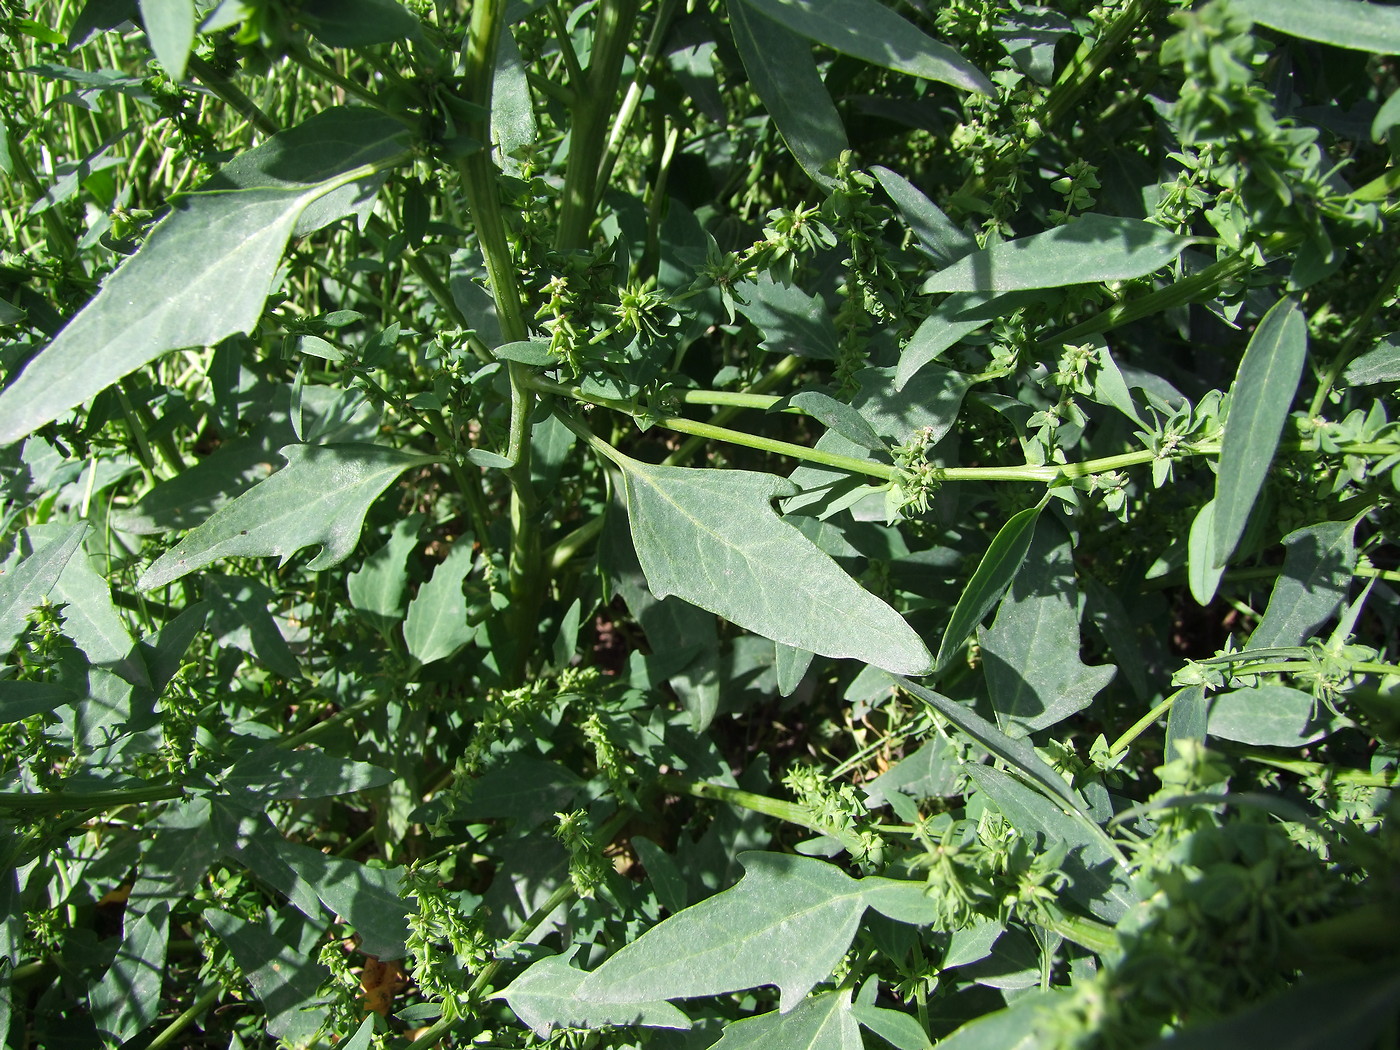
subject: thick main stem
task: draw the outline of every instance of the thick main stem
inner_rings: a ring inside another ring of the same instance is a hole
[[[594,215],[606,139],[628,41],[637,16],[638,0],[601,0],[587,76],[587,89],[577,95],[560,220],[554,245],[563,251],[585,246]]]
[[[539,597],[539,546],[537,512],[531,478],[529,421],[535,401],[526,384],[529,369],[515,362],[506,362],[510,389],[509,477],[511,484],[511,537],[509,567],[513,651],[509,658],[508,678],[523,681],[536,623]],[[457,164],[483,255],[503,337],[509,342],[524,340],[528,334],[520,292],[496,185],[496,171],[488,148],[458,158]],[[464,57],[464,87],[467,99],[489,115],[498,41],[504,22],[505,0],[478,0],[473,9],[468,44]],[[483,118],[473,130],[479,141],[490,142],[489,118]]]

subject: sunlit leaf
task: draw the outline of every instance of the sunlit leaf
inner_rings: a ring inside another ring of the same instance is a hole
[[[142,21],[156,57],[172,80],[177,82],[183,79],[188,56],[194,40],[196,21],[195,0],[138,0]]]
[[[404,624],[404,640],[410,654],[423,664],[450,656],[469,641],[475,632],[475,627],[469,621],[467,600],[463,592],[463,582],[474,566],[472,538],[468,535],[458,538],[445,560],[436,567],[431,578],[423,584],[409,606]]]
[[[595,1028],[610,1025],[689,1029],[690,1019],[673,1005],[663,1000],[620,1004],[591,1002],[580,998],[577,991],[589,974],[568,964],[576,948],[563,955],[550,956],[536,962],[504,989],[491,997],[505,999],[518,1017],[544,1038],[553,1027]]]
[[[806,999],[788,1013],[772,1012],[734,1022],[726,1026],[722,1038],[714,1045],[713,1050],[862,1050],[863,1045],[852,1008],[850,988],[826,993]]]
[[[955,606],[940,643],[936,660],[936,670],[941,671],[948,667],[980,623],[1001,598],[1022,564],[1034,534],[1036,523],[1043,505],[1039,504],[1014,514],[997,533]]]
[[[165,585],[216,560],[231,557],[277,556],[283,563],[296,552],[312,545],[322,549],[307,565],[312,571],[327,568],[347,558],[357,544],[365,515],[375,499],[407,468],[431,462],[433,457],[417,455],[379,445],[353,444],[325,446],[291,445],[280,451],[288,465],[223,507],[153,563],[137,583],[143,591]]]
[[[1083,798],[1039,755],[1028,741],[1012,739],[968,707],[901,677],[891,676],[898,685],[933,708],[960,728],[989,753],[1007,762],[1051,798],[1067,804],[1076,811],[1087,814],[1088,808]]]
[[[1291,299],[1283,298],[1264,315],[1249,342],[1230,392],[1229,410],[1224,425],[1215,494],[1212,536],[1213,567],[1226,566],[1240,539],[1271,464],[1296,393],[1307,355],[1307,324],[1301,311]]]
[[[652,593],[660,598],[672,594],[767,638],[826,656],[857,659],[898,673],[925,674],[932,663],[922,641],[894,610],[854,582],[830,558],[774,512],[771,500],[794,492],[791,484],[773,475],[747,471],[690,469],[649,465],[627,458],[622,464],[633,541]]]
[[[893,10],[873,0],[742,0],[748,5],[791,30],[837,51],[892,70],[989,95],[994,93],[994,87],[984,74],[950,47],[930,37]]]
[[[26,629],[28,615],[53,589],[69,560],[74,556],[89,527],[81,522],[49,540],[32,554],[0,575],[0,654],[7,655]]]
[[[1352,0],[1295,0],[1284,3],[1267,0],[1236,0],[1233,6],[1256,22],[1289,35],[1349,49],[1388,55],[1400,54],[1400,10],[1386,4]]]
[[[876,904],[899,914],[923,901],[923,885],[884,879],[855,880],[824,861],[783,854],[751,852],[740,855],[747,874],[737,885],[661,922],[606,961],[579,986],[578,996],[593,1003],[631,1003],[708,995],[771,984],[780,987],[783,1013],[790,1012],[816,983],[826,978],[847,949],[865,909]]]
[[[1146,276],[1167,265],[1190,243],[1190,239],[1141,220],[1091,213],[1052,230],[996,244],[964,256],[927,279],[920,288],[924,292],[975,292],[997,294],[1020,290],[1049,288]]]
[[[214,344],[233,333],[249,331],[257,321],[289,237],[308,232],[362,207],[371,196],[375,174],[405,155],[408,131],[399,121],[367,109],[341,108],[325,111],[235,159],[195,191],[175,200],[173,211],[153,229],[139,251],[106,280],[96,296],[0,395],[0,445],[12,442],[52,420],[168,350]],[[170,286],[173,274],[179,274],[178,290]]]

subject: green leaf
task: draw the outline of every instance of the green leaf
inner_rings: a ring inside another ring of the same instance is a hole
[[[325,854],[318,850],[279,838],[275,839],[277,855],[315,894],[331,917],[339,916],[353,926],[363,952],[385,960],[401,958],[405,955],[405,939],[409,932],[409,907],[398,893],[403,869],[372,867],[347,858]]]
[[[950,47],[930,37],[913,24],[875,0],[744,0],[748,5],[791,30],[839,52],[897,72],[944,83],[970,91],[993,95],[996,89],[984,74]]]
[[[998,294],[1012,291],[1049,288],[1135,278],[1151,274],[1171,262],[1192,241],[1142,220],[1090,213],[1060,227],[1037,234],[996,244],[965,256],[927,279],[919,289],[923,292],[976,292]]]
[[[726,4],[733,38],[753,88],[763,102],[790,152],[813,181],[826,189],[833,185],[833,178],[822,170],[848,147],[844,127],[818,71],[809,43],[742,0],[729,0]]]
[[[28,681],[0,680],[0,725],[16,722],[36,714],[52,711],[66,704],[72,704],[84,698],[79,693],[58,683]]]
[[[1208,731],[1211,736],[1260,746],[1299,747],[1326,736],[1330,730],[1314,721],[1319,705],[1310,693],[1280,685],[1261,685],[1217,694],[1211,701],[1208,719]]]
[[[585,786],[585,781],[572,771],[554,762],[515,753],[504,758],[501,764],[472,781],[470,796],[454,806],[454,819],[471,820],[496,819],[517,819],[526,827],[538,824],[558,811],[568,809]]]
[[[1013,515],[997,533],[955,606],[940,643],[935,663],[937,673],[949,666],[986,615],[999,601],[1024,561],[1035,531],[1035,526],[1044,502]]]
[[[489,997],[505,999],[518,1017],[544,1039],[553,1027],[596,1028],[608,1025],[689,1029],[691,1020],[675,1006],[663,1000],[629,1003],[594,1003],[579,998],[577,991],[589,974],[568,964],[579,947],[574,945],[566,954],[546,957],[533,964],[506,988]]]
[[[1190,740],[1203,744],[1207,740],[1209,703],[1205,696],[1204,686],[1198,684],[1182,688],[1175,693],[1168,717],[1164,753],[1169,759],[1177,756],[1176,742]]]
[[[28,615],[52,591],[69,561],[78,549],[88,529],[86,523],[79,523],[36,549],[34,553],[0,575],[0,657],[7,656],[26,629]]]
[[[999,731],[995,726],[967,707],[924,687],[900,677],[891,675],[893,681],[912,695],[928,704],[964,731],[986,751],[1008,763],[1053,800],[1065,803],[1081,814],[1088,815],[1088,807],[1083,798],[1039,755],[1028,741],[1012,739]]]
[[[852,1015],[859,1023],[898,1050],[927,1050],[932,1046],[928,1034],[914,1017],[900,1011],[877,1007],[872,1005],[857,1004],[852,1009]]]
[[[714,1043],[712,1050],[862,1050],[862,1042],[850,999],[852,991],[848,988],[822,994],[804,1000],[788,1013],[772,1012],[740,1020],[727,1025],[719,1042]]]
[[[940,267],[945,267],[977,248],[976,238],[957,227],[948,216],[920,191],[900,175],[883,166],[874,166],[870,170],[895,204],[902,218],[917,237],[921,245]]]
[[[1378,143],[1389,137],[1390,130],[1400,122],[1400,92],[1392,92],[1376,113],[1373,119],[1371,127],[1371,138]]]
[[[162,901],[143,914],[131,908],[124,919],[124,935],[112,964],[89,991],[89,1005],[93,1022],[100,1031],[120,1044],[126,1042],[155,1022],[159,1013],[168,937],[168,905]]]
[[[805,650],[794,648],[779,642],[775,644],[775,661],[774,665],[779,694],[783,696],[791,696],[801,682],[815,654]]]
[[[936,736],[925,743],[912,754],[907,756],[863,787],[870,805],[879,806],[896,794],[901,794],[915,800],[947,797],[957,793],[962,771],[955,747],[946,738]]]
[[[1342,522],[1325,522],[1296,530],[1283,538],[1285,554],[1283,567],[1273,589],[1264,615],[1249,638],[1246,649],[1301,645],[1319,626],[1332,617],[1345,597],[1356,567],[1357,557],[1354,535],[1359,518]]]
[[[783,478],[756,472],[654,466],[620,456],[634,545],[652,593],[660,598],[672,594],[765,637],[825,656],[856,659],[899,673],[922,674],[930,669],[929,653],[916,633],[894,610],[858,585],[823,552],[775,514],[770,501],[796,491]]]
[[[1249,342],[1231,390],[1228,413],[1224,425],[1216,484],[1212,547],[1214,567],[1224,567],[1237,546],[1271,464],[1299,384],[1307,354],[1307,324],[1299,307],[1286,296],[1264,315]]]
[[[266,800],[315,798],[349,793],[385,785],[397,779],[391,771],[367,763],[341,758],[320,750],[285,751],[274,747],[266,747],[239,758],[222,780],[223,789],[232,793],[247,793]]]
[[[404,625],[404,637],[409,653],[423,665],[450,656],[468,642],[475,633],[475,628],[469,621],[467,600],[463,592],[463,583],[474,564],[473,538],[469,534],[458,537],[445,560],[436,567],[431,578],[423,584],[409,606]]]
[[[550,351],[550,343],[546,340],[524,340],[504,344],[492,350],[492,355],[498,359],[518,362],[535,367],[557,366],[561,360]]]
[[[1237,1050],[1311,1050],[1335,1047],[1359,1048],[1384,1046],[1394,1028],[1397,1002],[1400,998],[1400,975],[1391,962],[1336,975],[1306,976],[1285,990],[1228,1017],[1194,1026],[1152,1044],[1147,1050],[1214,1050],[1223,1046]]]
[[[1224,567],[1216,565],[1213,553],[1215,531],[1214,524],[1216,501],[1212,499],[1203,504],[1193,520],[1188,535],[1188,561],[1187,566],[1188,584],[1193,597],[1200,606],[1208,605],[1213,599],[1224,571]]]
[[[599,566],[610,585],[615,588],[642,629],[653,652],[675,654],[682,662],[669,679],[689,716],[695,733],[703,732],[710,724],[719,705],[718,634],[715,617],[678,597],[658,598],[649,591],[626,524],[626,513],[619,496],[610,502],[599,547]]]
[[[389,539],[365,560],[360,569],[347,574],[347,587],[351,605],[383,632],[405,616],[408,579],[406,560],[417,543],[419,530],[425,515],[418,513],[409,515],[396,521]]]
[[[1081,637],[1074,563],[1068,536],[1060,525],[1049,520],[1038,523],[1030,546],[991,627],[982,639],[981,654],[993,710],[999,727],[1011,736],[1024,736],[1057,723],[1086,708],[1115,675],[1113,666],[1086,666],[1080,659]]]
[[[220,558],[278,556],[282,563],[304,547],[320,545],[321,550],[307,565],[312,572],[331,567],[350,555],[358,541],[365,514],[375,499],[408,467],[433,462],[433,457],[412,454],[379,445],[350,444],[320,446],[290,445],[279,452],[288,465],[217,511],[208,521],[193,530],[149,568],[136,584],[142,591],[164,586]]]
[[[113,515],[114,526],[123,531],[144,535],[197,527],[224,504],[274,473],[278,448],[302,442],[291,422],[292,386],[279,383],[266,400],[266,413],[245,436],[231,439],[172,478],[159,482],[129,509]],[[300,389],[301,430],[307,444],[337,444],[361,441],[372,442],[379,432],[379,413],[369,405],[359,391],[316,386]]]
[[[231,911],[208,908],[203,913],[204,919],[229,949],[267,1015],[267,1033],[275,1039],[283,1039],[298,1045],[306,1045],[324,1022],[325,1007],[313,1005],[319,1002],[318,989],[326,975],[325,969],[316,962],[314,953],[305,953],[287,944],[262,926],[243,919]]]
[[[538,133],[534,112],[534,105],[525,62],[509,26],[502,24],[491,94],[491,118],[492,138],[497,147],[499,162],[509,174],[518,175],[521,169],[520,162],[512,155],[536,142]]]
[[[875,432],[863,416],[852,406],[821,392],[808,390],[793,395],[785,400],[852,442],[870,451],[884,451],[887,445]]]
[[[374,175],[407,156],[408,131],[401,122],[361,107],[325,111],[232,161],[196,191],[176,199],[173,211],[153,229],[140,249],[106,280],[98,293],[0,395],[0,445],[12,442],[59,416],[170,349],[213,344],[234,333],[250,331],[257,322],[287,241],[295,233],[306,233],[363,207],[370,198]],[[178,290],[170,286],[173,274],[179,274]]]
[[[900,884],[888,879],[854,880],[827,862],[791,855],[747,851],[739,856],[747,874],[737,885],[661,922],[604,962],[580,986],[577,993],[582,1000],[599,1003],[634,1003],[717,994],[770,984],[779,986],[783,1013],[793,1011],[815,984],[827,977],[846,951],[872,895],[887,907],[898,907],[912,891],[922,896],[922,884]]]
[[[1343,374],[1344,383],[1355,386],[1400,382],[1400,333],[1393,333],[1378,340],[1376,346],[1351,362]],[[1396,92],[1395,98],[1400,100],[1400,92]]]
[[[1053,801],[1023,785],[1019,780],[991,766],[969,765],[966,771],[1017,831],[1038,842],[1036,852],[1063,845],[1068,851],[1059,869],[1070,879],[1066,894],[1095,916],[1111,924],[1117,924],[1141,899],[1131,886],[1128,867],[1120,851],[1098,825],[1081,813],[1064,811],[1061,803]]]
[[[777,282],[765,271],[752,281],[738,282],[734,288],[736,296],[743,300],[738,310],[762,332],[761,346],[764,351],[823,359],[836,359],[838,352],[838,339],[832,315],[819,295],[812,295],[795,286]]]
[[[371,1050],[375,1027],[376,1016],[369,1012],[351,1037],[344,1045],[342,1050]]]
[[[298,10],[298,17],[303,20],[312,36],[327,46],[349,48],[388,43],[405,38],[418,38],[420,34],[419,19],[395,0],[302,0]]]
[[[1278,3],[1271,0],[1237,0],[1232,6],[1258,23],[1292,36],[1349,49],[1387,55],[1400,54],[1400,10],[1386,4],[1347,0],[1297,0],[1287,3]]]
[[[950,1035],[938,1041],[938,1050],[1039,1050],[1053,1041],[1053,1034],[1064,1024],[1055,1008],[1055,1002],[1063,993],[1058,991],[1024,994],[1005,1009],[983,1015],[961,1026]]]
[[[149,40],[156,57],[172,80],[178,82],[184,78],[186,63],[195,37],[196,13],[194,0],[139,0],[140,14]]]
[[[68,561],[47,597],[50,602],[63,605],[63,631],[94,664],[108,664],[124,659],[132,646],[132,636],[113,604],[110,585],[99,572],[92,557],[81,548]],[[25,529],[26,538],[35,548],[64,537],[70,528],[56,523]]]
[[[895,390],[902,390],[914,375],[965,337],[989,324],[991,319],[980,314],[963,320],[959,315],[969,312],[968,308],[984,303],[985,297],[978,295],[955,295],[948,298],[924,319],[901,350],[895,377]]]
[[[221,645],[234,646],[253,656],[268,669],[289,680],[299,679],[302,673],[299,663],[269,610],[279,601],[275,593],[257,580],[237,578],[218,573],[208,573],[203,577],[204,595],[210,606],[209,631]]]

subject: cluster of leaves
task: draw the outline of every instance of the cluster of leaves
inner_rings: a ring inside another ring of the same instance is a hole
[[[861,1048],[1391,1045],[1397,1026],[1400,841],[1389,813],[1400,743],[1395,491],[1400,480],[1397,171],[1399,8],[1356,0],[1077,0],[1054,9],[1016,0],[605,0],[572,6],[551,0],[4,0],[0,60],[0,811],[0,1046]]]

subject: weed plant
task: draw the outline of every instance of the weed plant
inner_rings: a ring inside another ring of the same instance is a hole
[[[1001,0],[2,0],[0,26],[0,1045],[14,1048],[413,1047],[782,1050],[1396,1046],[1400,996],[1400,844],[1390,815],[1399,733],[1395,390],[1400,383],[1399,6],[1353,0],[1075,0],[1055,6]]]

